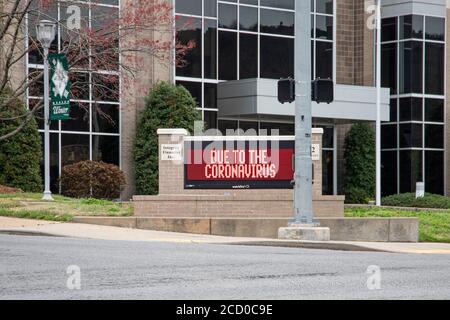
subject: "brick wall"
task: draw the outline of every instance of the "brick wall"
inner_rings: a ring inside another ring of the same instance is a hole
[[[341,0],[336,1],[337,9],[337,16],[336,61],[336,78],[338,84],[359,85],[373,85],[373,65],[374,35],[372,30],[367,27],[367,20],[369,16],[365,11],[365,6],[366,2],[363,0]]]
[[[159,167],[159,196],[133,196],[135,216],[172,217],[291,217],[294,211],[293,206],[293,190],[282,189],[234,190],[226,189],[220,190],[216,189],[188,190],[184,189],[184,161],[163,161],[160,156]],[[322,179],[317,179],[313,187],[313,209],[316,217],[343,217],[344,196],[322,196]],[[159,144],[183,144],[183,134],[159,134]],[[315,177],[322,177],[322,160],[314,161],[315,169]],[[322,145],[322,133],[313,133],[313,143]]]

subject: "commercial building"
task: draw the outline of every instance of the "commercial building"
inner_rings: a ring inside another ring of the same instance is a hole
[[[64,165],[87,159],[101,160],[119,165],[125,172],[129,183],[123,195],[127,199],[134,193],[132,149],[136,124],[144,105],[142,90],[147,91],[159,80],[168,80],[186,87],[196,99],[203,118],[209,128],[244,130],[278,129],[282,135],[294,135],[294,105],[280,105],[276,98],[276,80],[294,75],[294,29],[295,0],[174,0],[177,39],[184,44],[194,40],[196,45],[185,57],[185,66],[175,67],[173,61],[161,61],[156,58],[147,57],[145,70],[138,72],[132,85],[114,95],[103,95],[88,88],[84,97],[73,101],[73,120],[65,122],[53,122],[51,128],[51,171],[53,191],[58,192],[57,179]],[[448,155],[446,97],[447,93],[446,38],[448,8],[445,0],[382,0],[382,121],[382,189],[384,195],[415,190],[415,183],[423,180],[427,191],[440,194],[449,194]],[[375,72],[375,37],[373,1],[353,0],[311,0],[312,78],[332,78],[335,82],[335,101],[331,104],[313,104],[313,125],[324,129],[322,160],[322,193],[332,195],[341,193],[344,177],[344,138],[352,123],[359,121],[374,122],[376,115],[374,78]],[[123,6],[132,6],[134,0],[108,0],[88,9],[82,14],[89,15],[90,10],[104,10],[109,15],[118,15]],[[93,81],[102,81],[102,77],[119,77],[119,70],[104,70],[79,74]],[[26,72],[42,68],[42,59],[36,54],[30,53],[23,67]],[[41,89],[28,91],[27,100],[30,107],[39,99]],[[54,9],[54,16],[61,17],[65,14],[62,4]],[[64,34],[59,34],[55,46],[64,46]],[[35,28],[32,19],[28,19],[28,29],[31,34]],[[157,38],[156,31],[149,31],[149,38]],[[98,114],[106,114],[111,121],[106,121]],[[91,20],[92,27],[100,22]]]

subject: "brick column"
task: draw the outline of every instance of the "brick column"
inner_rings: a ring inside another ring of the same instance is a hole
[[[184,191],[184,161],[162,160],[162,145],[181,145],[182,151],[182,155],[184,155],[184,137],[189,134],[187,130],[183,129],[159,129],[157,133],[159,137],[159,146],[158,150],[159,156],[159,194],[163,195],[166,194],[182,194]]]
[[[323,158],[322,149],[323,129],[321,128],[313,128],[312,131],[312,144],[315,145],[319,145],[319,149],[320,159],[318,160],[313,161],[314,167],[314,176],[313,193],[313,197],[322,196],[322,156]]]

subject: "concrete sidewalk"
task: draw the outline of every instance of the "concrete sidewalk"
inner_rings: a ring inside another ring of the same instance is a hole
[[[267,246],[298,247],[304,248],[337,250],[356,251],[373,251],[399,253],[444,254],[450,254],[450,244],[438,243],[408,243],[364,242],[337,241],[321,242],[286,240],[282,240],[259,238],[226,237],[218,236],[180,233],[166,232],[95,225],[75,223],[64,223],[36,220],[0,217],[0,233],[7,234],[40,235],[109,240],[134,241],[165,242],[216,244]]]

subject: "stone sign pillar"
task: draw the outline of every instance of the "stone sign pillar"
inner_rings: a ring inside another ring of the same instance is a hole
[[[183,159],[184,157],[184,138],[189,134],[187,130],[183,129],[159,129],[157,132],[159,139],[159,146],[158,150],[159,160],[159,194],[165,195],[170,194],[182,194],[184,191],[184,163]]]
[[[314,181],[313,188],[313,197],[317,197],[322,196],[322,159],[323,155],[322,151],[323,141],[323,132],[324,132],[322,128],[312,128],[312,157],[314,169],[313,177]]]

